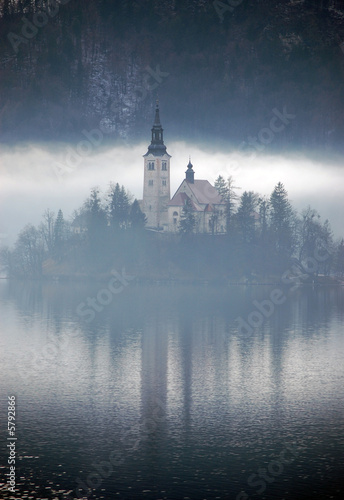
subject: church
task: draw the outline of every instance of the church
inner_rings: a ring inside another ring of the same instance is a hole
[[[195,173],[190,159],[183,180],[171,199],[170,194],[170,177],[171,157],[168,153],[163,138],[163,130],[160,120],[159,104],[157,102],[156,106],[154,123],[152,129],[152,138],[147,152],[144,156],[144,175],[143,198],[140,205],[147,218],[146,228],[153,231],[166,232],[178,232],[180,220],[185,204],[192,210],[196,221],[195,232],[202,233],[225,233],[225,204],[216,189],[206,180],[195,179]]]

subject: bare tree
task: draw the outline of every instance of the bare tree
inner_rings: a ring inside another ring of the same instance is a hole
[[[49,209],[46,209],[43,215],[43,221],[38,228],[42,235],[44,242],[49,253],[53,252],[54,242],[54,232],[55,220],[55,216],[54,212]]]

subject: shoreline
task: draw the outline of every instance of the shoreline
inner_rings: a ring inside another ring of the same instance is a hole
[[[277,279],[262,280],[256,281],[241,280],[226,278],[211,278],[207,279],[187,278],[146,277],[134,277],[132,284],[139,286],[145,285],[156,286],[219,286],[223,287],[238,286],[243,286],[247,287],[254,286],[279,286],[286,287],[290,286],[307,287],[340,286],[344,286],[344,280],[338,277],[319,276],[314,280],[306,280],[295,284],[291,283],[287,284],[282,282]],[[56,283],[66,284],[71,283],[83,283],[87,284],[96,283],[103,283],[114,277],[110,274],[99,274],[95,275],[46,275],[38,278],[30,277],[0,277],[2,281],[25,282]]]

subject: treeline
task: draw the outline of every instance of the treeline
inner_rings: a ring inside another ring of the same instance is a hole
[[[344,270],[344,240],[335,241],[329,221],[322,222],[321,217],[317,211],[309,206],[298,214],[289,200],[287,191],[282,183],[278,183],[269,197],[245,190],[239,198],[231,176],[227,181],[220,175],[214,184],[225,203],[226,235],[222,237],[217,234],[218,230],[217,220],[220,215],[215,212],[210,222],[212,235],[217,243],[216,248],[203,242],[204,247],[203,251],[195,246],[193,238],[196,221],[191,205],[186,204],[183,209],[180,225],[180,231],[184,236],[192,256],[191,262],[197,260],[202,252],[204,258],[199,267],[208,265],[232,276],[244,277],[249,281],[274,276],[279,277],[288,272],[292,279],[301,276],[306,280],[313,280],[320,274],[328,276],[333,273],[342,278]]]
[[[184,206],[177,233],[161,233],[144,230],[146,219],[137,200],[132,201],[130,193],[122,186],[111,184],[108,192],[102,197],[98,188],[93,188],[82,206],[75,211],[70,221],[66,221],[61,210],[56,215],[49,210],[45,210],[42,223],[37,227],[28,224],[20,233],[13,249],[2,247],[1,258],[9,276],[15,277],[70,276],[96,276],[109,274],[112,268],[124,267],[137,277],[151,279],[224,279],[257,282],[275,279],[292,283],[296,278],[314,282],[320,275],[344,277],[344,240],[335,240],[328,220],[323,221],[316,210],[308,207],[299,214],[294,210],[282,183],[278,183],[269,197],[265,197],[251,191],[245,191],[239,197],[232,178],[225,180],[220,175],[214,184],[225,202],[226,234],[219,234],[217,223],[218,213],[214,212],[211,222],[211,233],[197,235],[195,214],[188,203]]]
[[[103,200],[98,188],[93,188],[89,196],[80,208],[74,212],[69,222],[64,217],[61,209],[56,216],[49,208],[44,212],[42,223],[37,227],[28,224],[19,234],[13,249],[2,248],[1,252],[2,262],[7,268],[9,276],[22,277],[41,277],[45,274],[81,274],[87,274],[107,272],[117,257],[120,262],[123,255],[123,264],[131,264],[137,253],[138,238],[142,235],[145,222],[145,217],[141,210],[137,200],[132,201],[131,194],[117,184],[110,184],[110,189]]]

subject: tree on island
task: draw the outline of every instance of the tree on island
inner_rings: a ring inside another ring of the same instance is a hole
[[[99,238],[103,234],[105,229],[107,225],[107,220],[106,211],[102,205],[102,201],[100,197],[100,191],[98,187],[94,187],[96,188],[92,188],[91,193],[89,197],[85,202],[83,208],[84,215],[85,214],[89,239]]]
[[[19,234],[13,252],[11,253],[9,265],[9,276],[30,277],[42,277],[42,268],[44,260],[46,256],[45,247],[45,243],[40,230],[39,230],[31,224],[27,224]]]
[[[124,186],[120,186],[118,183],[114,184],[110,184],[110,191],[108,195],[108,201],[107,210],[110,227],[114,230],[125,229],[127,228],[129,223],[130,205],[130,201],[131,195],[125,190]]]
[[[64,244],[66,237],[66,223],[64,219],[62,210],[60,208],[54,225],[54,255],[57,260],[61,261],[63,254],[63,250]]]
[[[39,229],[45,242],[46,247],[48,252],[51,253],[53,252],[54,244],[54,233],[55,219],[55,215],[53,211],[52,212],[48,207],[43,214],[43,222],[40,224]]]
[[[293,252],[295,243],[294,229],[295,217],[292,207],[288,199],[288,194],[283,184],[280,181],[275,187],[270,197],[270,225],[273,243],[275,250],[280,257],[290,257]]]
[[[183,235],[189,235],[193,233],[195,229],[196,225],[196,219],[194,214],[194,210],[191,202],[190,199],[187,199],[183,207],[179,223],[179,233]]]
[[[142,230],[144,227],[146,223],[146,217],[144,213],[142,212],[137,199],[135,199],[132,205],[131,204],[129,215],[129,219],[130,227],[135,230]]]
[[[225,204],[226,228],[226,232],[229,233],[232,228],[232,221],[235,210],[236,201],[238,200],[238,196],[234,189],[241,189],[234,185],[234,180],[232,176],[228,177],[227,182],[220,174],[215,181],[214,185]]]
[[[86,234],[85,248],[86,262],[88,266],[95,266],[95,269],[99,270],[105,266],[106,258],[109,252],[107,237],[107,215],[100,196],[100,191],[98,187],[94,187],[91,191],[90,195],[85,202],[82,208],[82,212],[86,222]]]
[[[336,271],[341,278],[343,278],[344,276],[344,241],[342,238],[340,242],[338,245],[336,255],[336,263],[335,261],[336,267]]]
[[[254,242],[255,236],[255,221],[254,214],[257,204],[258,196],[251,191],[249,192],[245,191],[242,195],[240,200],[240,204],[237,211],[236,218],[238,225],[239,232],[241,236],[243,243],[248,244]]]

